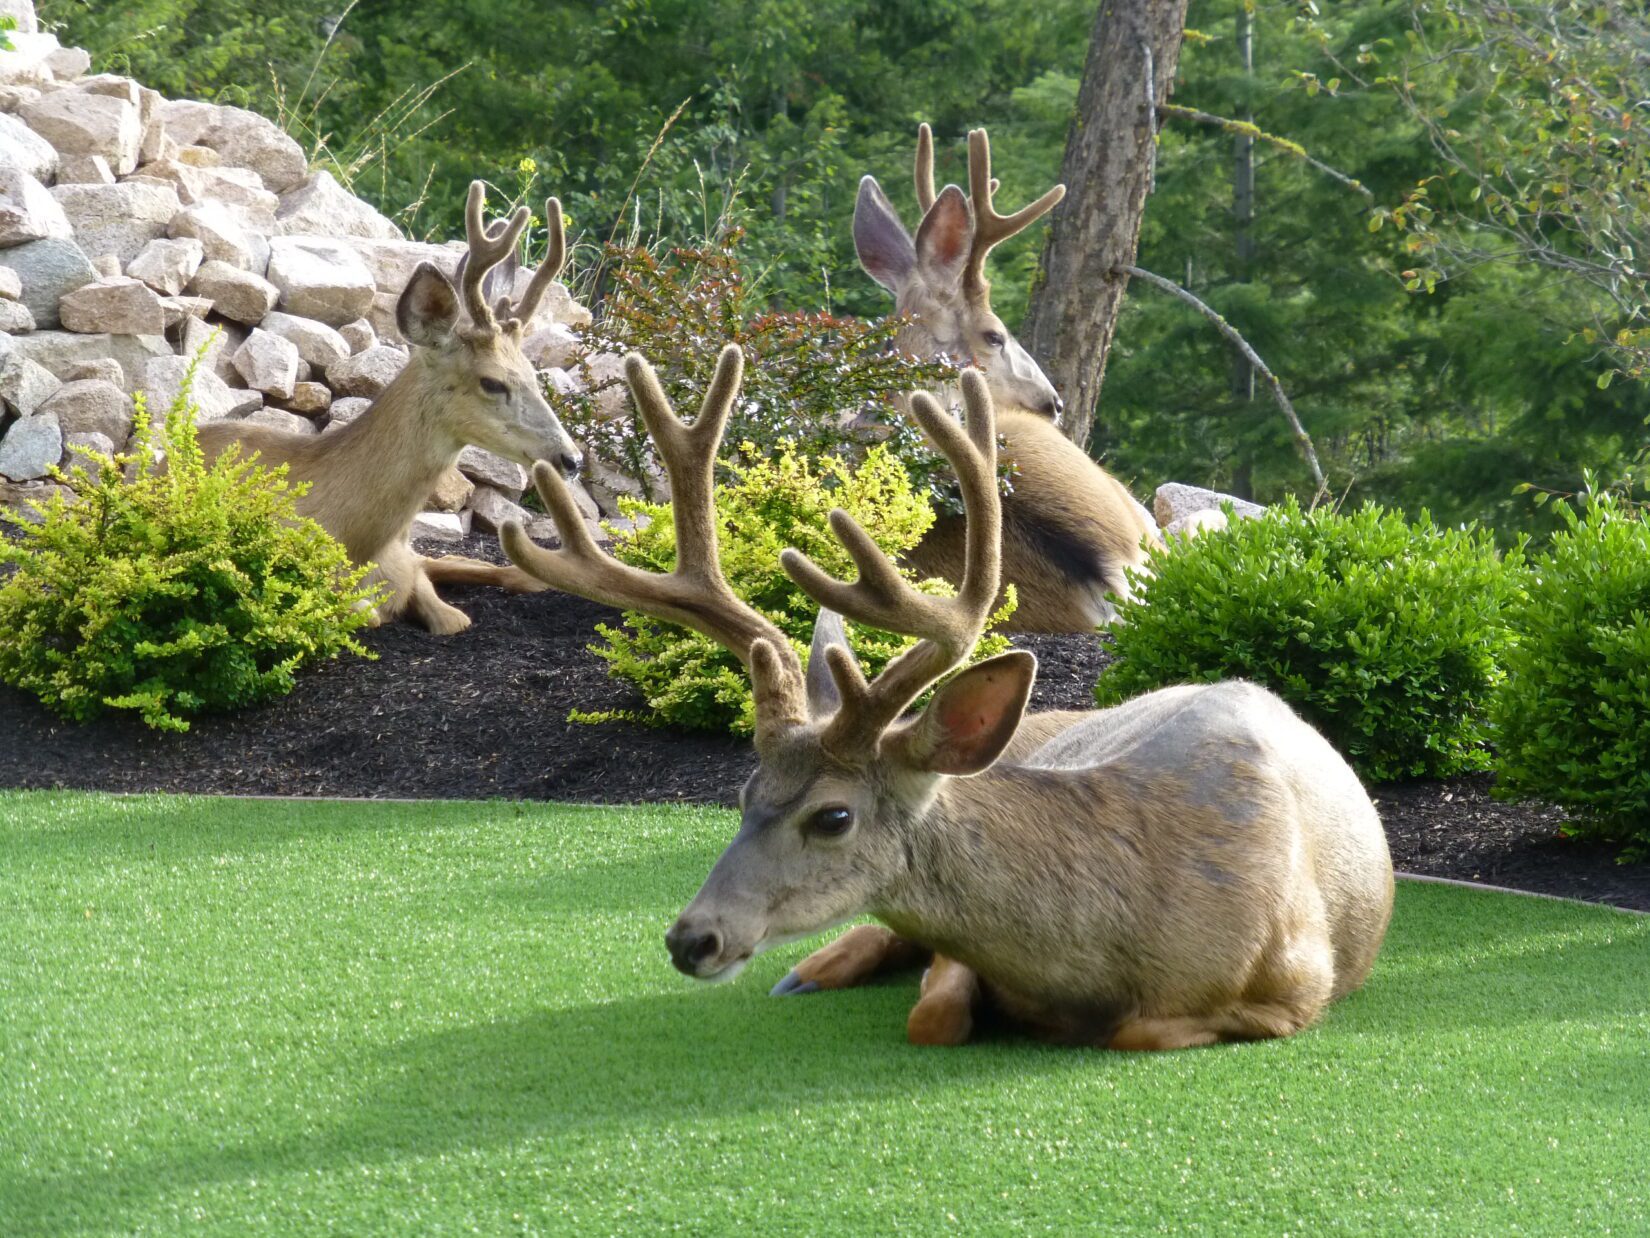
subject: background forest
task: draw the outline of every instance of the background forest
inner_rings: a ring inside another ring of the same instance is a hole
[[[1566,492],[1628,476],[1645,448],[1647,397],[1638,377],[1644,168],[1626,136],[1636,114],[1650,122],[1643,30],[1606,21],[1620,6],[1543,5],[1572,23],[1533,49],[1485,40],[1483,19],[1506,5],[1357,0],[1323,6],[1271,0],[1194,0],[1141,235],[1139,265],[1180,283],[1230,319],[1277,373],[1317,443],[1334,492],[1492,524],[1501,536],[1548,529],[1546,512],[1515,484]],[[963,133],[988,124],[1005,205],[1027,201],[1057,179],[1094,15],[1094,0],[749,0],[425,0],[416,6],[385,0],[39,0],[40,17],[108,68],[174,95],[241,103],[277,117],[319,160],[417,236],[458,232],[464,184],[482,175],[508,195],[558,193],[570,212],[588,295],[600,302],[603,241],[694,244],[733,221],[755,295],[773,307],[880,316],[889,305],[856,263],[848,229],[858,177],[871,171],[911,218],[910,159],[917,122],[935,125],[939,180],[964,180]],[[1141,494],[1171,478],[1270,500],[1312,490],[1275,406],[1208,323],[1178,301],[1135,282],[1119,326],[1089,446]],[[994,257],[994,304],[1012,328],[1034,294],[1042,228],[1006,244]],[[1213,118],[1253,120],[1241,133]]]

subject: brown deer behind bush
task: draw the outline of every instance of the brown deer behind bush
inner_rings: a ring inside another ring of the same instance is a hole
[[[1017,468],[1013,492],[1003,503],[1003,576],[1016,585],[1020,605],[1006,626],[1013,631],[1081,632],[1112,620],[1115,613],[1105,594],[1130,595],[1124,569],[1146,565],[1145,545],[1158,541],[1150,523],[1125,489],[1057,429],[1062,404],[1047,376],[992,311],[985,262],[992,248],[1035,222],[1063,198],[1064,186],[1057,186],[1011,216],[999,215],[992,202],[998,184],[991,176],[989,142],[983,128],[969,133],[969,196],[953,185],[935,194],[931,130],[920,126],[915,168],[916,193],[922,216],[913,240],[873,176],[861,180],[853,224],[855,246],[865,271],[895,296],[896,312],[906,321],[895,343],[916,356],[954,358],[978,366],[991,389],[1009,458]],[[920,574],[959,580],[964,542],[962,517],[944,515],[908,559]]]
[[[883,925],[858,927],[802,963],[774,992],[853,986],[888,968],[933,960],[907,1026],[912,1041],[953,1044],[968,1039],[980,1004],[1045,1038],[1125,1049],[1163,1049],[1288,1035],[1313,1023],[1328,1002],[1360,986],[1372,967],[1389,919],[1394,881],[1385,839],[1371,801],[1340,755],[1274,695],[1243,682],[1162,689],[1110,710],[1023,716],[1036,668],[1032,654],[1014,650],[965,669],[940,686],[923,712],[901,717],[927,687],[966,661],[993,609],[1000,585],[1002,511],[996,476],[997,433],[987,379],[972,369],[961,376],[966,426],[921,393],[910,410],[956,471],[964,499],[963,558],[954,599],[920,594],[844,511],[829,518],[860,572],[853,585],[834,580],[794,549],[780,556],[785,573],[822,606],[807,669],[781,631],[732,592],[719,568],[713,495],[716,452],[741,380],[741,352],[728,346],[694,423],[677,419],[652,369],[635,353],[625,359],[626,379],[671,479],[677,556],[669,575],[622,565],[595,546],[557,472],[539,463],[533,478],[563,537],[563,550],[542,550],[511,522],[501,538],[513,562],[550,586],[692,627],[738,655],[753,680],[758,768],[741,791],[741,829],[665,939],[676,967],[699,979],[730,979],[758,952],[869,912]],[[840,617],[921,638],[868,684],[847,645]]]
[[[471,184],[466,211],[468,250],[457,271],[468,322],[460,322],[460,292],[435,265],[420,263],[397,304],[397,325],[413,348],[407,365],[358,419],[314,437],[228,421],[202,425],[198,436],[208,459],[237,443],[269,465],[288,464],[290,480],[311,484],[296,506],[341,542],[355,563],[372,562],[387,594],[377,607],[378,623],[406,614],[439,636],[467,629],[470,618],[438,597],[434,586],[442,582],[492,584],[519,592],[541,590],[541,583],[514,568],[462,557],[427,558],[414,552],[408,536],[412,521],[444,472],[453,466],[464,446],[475,445],[530,466],[537,460],[551,460],[569,476],[578,471],[583,457],[545,401],[536,372],[520,351],[523,328],[565,261],[566,242],[559,202],[553,197],[545,204],[551,247],[520,300],[487,302],[493,284],[508,284],[514,273],[514,253],[529,218],[526,206],[489,226],[483,223],[484,190],[480,181]]]

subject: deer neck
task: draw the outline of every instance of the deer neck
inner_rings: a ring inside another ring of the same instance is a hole
[[[898,933],[969,965],[989,979],[1052,997],[1066,990],[1072,978],[1059,973],[1060,961],[1072,957],[1071,942],[1116,940],[1127,931],[1125,892],[1137,884],[1143,865],[1139,823],[1128,813],[1114,810],[1121,788],[1107,786],[1104,776],[1094,771],[1052,770],[1000,765],[977,777],[944,779],[930,807],[907,821],[909,868],[871,911]]]
[[[307,511],[338,537],[356,562],[372,558],[390,541],[402,537],[443,473],[455,463],[464,443],[444,423],[441,387],[427,372],[417,349],[405,368],[354,422],[325,437],[324,476],[316,476]]]

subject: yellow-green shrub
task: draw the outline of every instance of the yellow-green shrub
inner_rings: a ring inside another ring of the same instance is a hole
[[[293,503],[303,488],[287,486],[284,467],[270,471],[228,452],[208,468],[197,445],[187,383],[166,416],[164,439],[152,424],[139,394],[132,450],[110,462],[89,452],[59,478],[79,494],[37,506],[37,524],[13,517],[20,530],[15,542],[0,538],[0,561],[17,567],[0,585],[0,680],[36,695],[53,713],[82,722],[111,709],[136,710],[151,727],[183,731],[189,716],[247,706],[289,692],[298,668],[345,651],[366,652],[351,636],[368,620],[371,594],[360,585],[367,569],[352,566],[341,546],[313,521],[298,518]]]
[[[828,528],[827,515],[834,506],[846,509],[889,556],[896,559],[920,540],[935,518],[927,500],[917,492],[899,461],[882,445],[871,449],[855,472],[834,456],[810,462],[786,444],[773,458],[760,458],[747,442],[729,483],[717,488],[719,563],[734,592],[774,622],[790,639],[805,662],[817,607],[778,567],[780,550],[794,545],[831,573],[852,578],[853,562]],[[750,734],[755,720],[749,684],[739,661],[720,645],[696,633],[635,612],[626,612],[624,626],[599,625],[603,643],[591,648],[609,664],[609,673],[634,685],[647,701],[646,723]],[[645,570],[667,572],[675,566],[674,526],[670,507],[625,499],[622,513],[642,525],[619,534],[612,551],[620,561]],[[854,651],[868,674],[874,674],[913,639],[849,624]],[[976,659],[1002,651],[1008,642],[990,634],[980,641]],[[940,580],[920,583],[925,592],[950,593],[950,587]],[[612,715],[574,714],[583,721],[601,720]],[[992,622],[1000,623],[1013,607],[1010,601]]]

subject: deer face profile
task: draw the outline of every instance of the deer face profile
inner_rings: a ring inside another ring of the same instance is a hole
[[[920,593],[843,510],[829,521],[859,571],[854,583],[838,582],[793,548],[780,555],[785,574],[821,607],[807,666],[776,625],[733,593],[719,567],[713,497],[715,455],[741,379],[740,350],[726,348],[694,423],[678,419],[649,365],[632,353],[624,373],[670,477],[677,557],[669,574],[625,566],[597,548],[556,470],[540,462],[533,478],[564,540],[561,550],[543,550],[510,522],[500,536],[511,561],[545,584],[690,627],[733,651],[752,677],[758,768],[742,790],[740,831],[665,937],[675,967],[701,980],[729,980],[758,952],[868,911],[883,924],[857,927],[800,964],[774,991],[785,994],[857,984],[887,968],[932,961],[907,1030],[921,1044],[965,1041],[981,1002],[1041,1036],[1120,1048],[1169,1048],[1291,1034],[1314,1021],[1328,1001],[1360,985],[1373,963],[1391,910],[1392,868],[1375,810],[1344,759],[1272,694],[1233,683],[1163,689],[1109,710],[1025,715],[1036,660],[1023,650],[1005,653],[953,674],[915,716],[905,712],[924,691],[967,660],[991,613],[999,584],[1002,526],[996,471],[997,430],[986,378],[974,369],[962,373],[963,425],[925,393],[912,395],[909,410],[958,475],[965,512],[963,566],[954,598]],[[920,638],[868,683],[848,646],[840,618]]]

